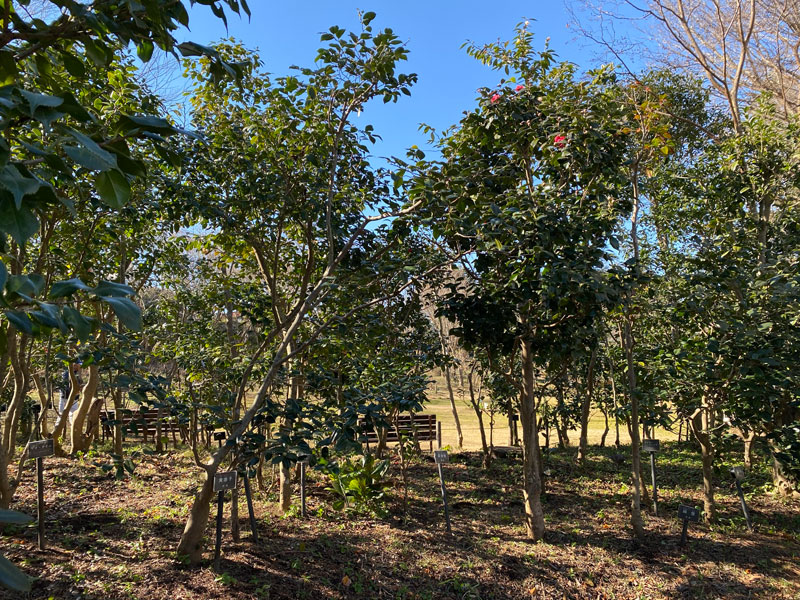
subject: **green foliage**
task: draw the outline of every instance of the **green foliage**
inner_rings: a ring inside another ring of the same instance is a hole
[[[20,592],[30,592],[32,579],[20,570],[7,559],[0,554],[0,585],[12,590]],[[0,523],[17,524],[26,524],[33,521],[32,517],[16,511],[5,509],[0,509]]]
[[[385,515],[384,504],[386,500],[386,493],[392,487],[385,478],[389,468],[389,460],[377,460],[373,455],[364,455],[359,458],[343,460],[330,468],[329,476],[331,484],[327,489],[338,495],[333,504],[334,509],[374,514],[381,516]]]

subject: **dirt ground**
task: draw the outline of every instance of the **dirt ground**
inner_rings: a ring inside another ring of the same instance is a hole
[[[693,447],[668,443],[659,457],[659,517],[646,515],[647,543],[634,546],[628,532],[629,477],[616,448],[593,450],[589,466],[576,468],[571,450],[549,453],[545,510],[548,530],[546,542],[527,543],[522,525],[521,460],[517,455],[500,458],[485,472],[476,453],[453,454],[445,469],[454,535],[446,535],[436,467],[424,453],[409,470],[409,496],[406,510],[397,465],[392,468],[393,486],[386,519],[335,512],[323,475],[310,473],[308,519],[300,518],[295,506],[289,516],[278,515],[272,494],[256,491],[259,544],[251,543],[245,501],[240,493],[241,542],[232,542],[226,521],[220,573],[211,570],[211,552],[200,567],[186,566],[174,553],[199,474],[186,452],[138,456],[135,477],[118,481],[92,463],[108,459],[101,452],[75,460],[46,458],[47,550],[36,549],[36,526],[7,526],[0,539],[0,551],[37,578],[29,599],[167,600],[329,598],[399,599],[716,598],[800,599],[800,507],[797,502],[779,500],[764,491],[769,487],[765,470],[751,474],[745,486],[757,533],[747,533],[735,493],[726,480],[717,485],[721,519],[712,527],[692,523],[686,548],[678,547],[681,525],[675,514],[680,503],[701,507],[698,462]],[[14,508],[36,515],[33,468],[26,471]],[[213,519],[208,528],[209,551],[213,548]],[[0,591],[0,598],[20,598],[25,596]]]

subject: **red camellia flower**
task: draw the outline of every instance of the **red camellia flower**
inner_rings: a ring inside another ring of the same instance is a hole
[[[495,94],[490,98],[490,102],[494,104],[495,103],[499,101],[501,97],[499,94]]]
[[[520,84],[515,87],[515,91],[518,92],[524,89],[525,86],[521,84]]]
[[[566,145],[566,137],[562,135],[559,134],[554,137],[553,142],[556,147],[561,148],[565,147]]]

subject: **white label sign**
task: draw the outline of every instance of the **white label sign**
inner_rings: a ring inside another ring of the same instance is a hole
[[[213,491],[216,492],[235,489],[237,485],[238,476],[236,471],[229,471],[215,474],[214,479]]]
[[[47,439],[43,440],[29,442],[26,447],[27,455],[29,459],[45,457],[54,455],[54,443],[53,439]]]

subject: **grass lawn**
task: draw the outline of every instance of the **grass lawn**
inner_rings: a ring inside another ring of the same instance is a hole
[[[428,391],[429,403],[425,405],[424,414],[436,414],[438,420],[442,421],[442,432],[443,444],[455,448],[457,444],[457,435],[448,393],[443,376],[432,375],[433,382]],[[464,450],[477,450],[481,448],[481,443],[477,416],[469,403],[469,391],[462,388],[454,380],[454,391],[457,408],[464,438]],[[589,444],[598,444],[605,428],[604,417],[601,411],[594,409],[590,416],[588,438]],[[509,436],[507,418],[501,414],[497,414],[494,429],[494,446],[505,446],[509,444]],[[664,441],[677,440],[677,433],[658,429],[655,436]],[[630,445],[630,438],[625,424],[620,422],[620,443]],[[606,445],[613,445],[615,440],[614,420],[610,419],[609,424],[610,430],[606,439]],[[569,430],[569,437],[572,445],[577,446],[579,439],[579,430]],[[550,445],[556,445],[558,440],[555,430],[551,430]],[[489,435],[489,422],[487,414],[484,418],[487,440]],[[539,437],[543,444],[544,435]],[[521,437],[521,427],[517,432]]]

